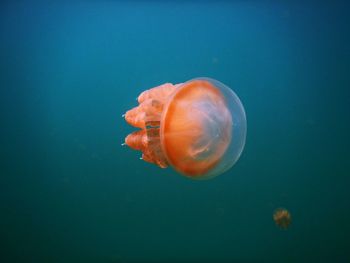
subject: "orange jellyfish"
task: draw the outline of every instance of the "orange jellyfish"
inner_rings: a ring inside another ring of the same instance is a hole
[[[283,208],[279,208],[277,209],[276,209],[273,215],[273,218],[277,226],[283,229],[287,229],[289,226],[291,222],[291,215],[289,211],[287,209]]]
[[[141,93],[138,98],[138,106],[126,112],[125,119],[129,124],[140,129],[128,135],[125,139],[125,144],[134,149],[141,151],[143,160],[157,165],[162,168],[170,166],[183,175],[193,179],[207,179],[218,175],[230,169],[240,157],[244,147],[246,135],[246,118],[243,106],[236,94],[221,82],[208,78],[198,78],[179,84],[172,84],[168,83],[152,88]]]

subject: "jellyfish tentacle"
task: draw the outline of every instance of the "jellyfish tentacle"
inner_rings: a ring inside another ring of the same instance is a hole
[[[148,99],[153,98],[151,99],[156,99],[160,101],[167,100],[169,96],[173,93],[178,86],[179,84],[174,85],[170,83],[166,83],[159,86],[152,88],[141,93],[138,98],[138,101],[140,104]]]
[[[162,152],[160,145],[159,128],[151,128],[147,129],[144,129],[136,131],[128,135],[125,139],[125,144],[132,148],[132,149],[141,151],[143,153],[142,158],[145,161],[152,163],[154,163],[163,168],[167,167],[168,164]]]
[[[125,144],[129,146],[131,148],[137,150],[143,151],[147,146],[147,135],[145,130],[138,130],[128,135],[125,139]]]
[[[126,112],[124,117],[127,122],[131,125],[135,127],[142,128],[146,128],[147,125],[152,126],[159,126],[160,121],[163,110],[164,102],[160,100],[149,98],[141,103],[140,105]]]
[[[125,120],[131,125],[141,129],[130,134],[125,138],[125,144],[131,148],[143,152],[141,159],[147,162],[153,163],[163,168],[167,167],[168,163],[161,148],[160,137],[160,123],[165,103],[166,103],[171,95],[180,84],[175,85],[167,83],[145,91],[140,94],[138,98],[139,105],[126,112],[124,116]]]

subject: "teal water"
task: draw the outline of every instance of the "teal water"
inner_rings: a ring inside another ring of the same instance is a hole
[[[350,226],[349,183],[350,43],[348,6],[340,2],[318,3],[279,3],[275,1],[175,1],[131,1],[126,3],[114,1],[41,2],[0,3],[0,114],[1,118],[0,143],[0,218],[1,262],[348,262],[350,258],[349,245]],[[190,181],[170,169],[162,169],[139,160],[140,153],[120,145],[131,129],[120,116],[136,104],[135,98],[144,90],[166,82],[179,83],[200,76],[215,78],[232,88],[240,98],[246,110],[248,127],[246,146],[240,159],[232,169],[216,178],[206,181]],[[277,207],[286,207],[292,214],[292,225],[286,230],[277,229],[272,218],[273,212]]]

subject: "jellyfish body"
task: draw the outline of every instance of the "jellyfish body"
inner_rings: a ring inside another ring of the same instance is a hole
[[[207,78],[200,78],[174,85],[169,83],[147,90],[140,94],[138,98],[138,106],[126,112],[125,119],[131,125],[141,129],[125,137],[125,144],[132,148],[143,152],[142,160],[153,163],[165,169],[169,165],[182,174],[193,179],[207,179],[223,173],[235,164],[244,148],[246,133],[246,119],[243,106],[236,94],[230,89],[218,81]]]
[[[273,218],[275,222],[275,223],[279,228],[283,229],[287,229],[289,226],[291,222],[291,215],[289,211],[287,209],[283,208],[279,208],[274,211]]]

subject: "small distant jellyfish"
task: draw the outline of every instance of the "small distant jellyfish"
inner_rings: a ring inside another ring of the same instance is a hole
[[[176,84],[166,83],[142,92],[138,98],[138,106],[128,111],[123,115],[129,124],[140,129],[128,135],[125,139],[125,144],[131,148],[142,152],[142,160],[153,163],[162,168],[170,166],[183,175],[192,179],[206,179],[214,177],[230,169],[239,158],[244,148],[246,135],[246,118],[243,106],[237,95],[232,90],[222,83],[216,80],[208,78],[197,78],[184,83]]]
[[[287,229],[289,226],[291,222],[291,215],[289,211],[287,209],[283,208],[279,208],[277,209],[276,209],[273,215],[273,218],[277,226],[283,229]]]

